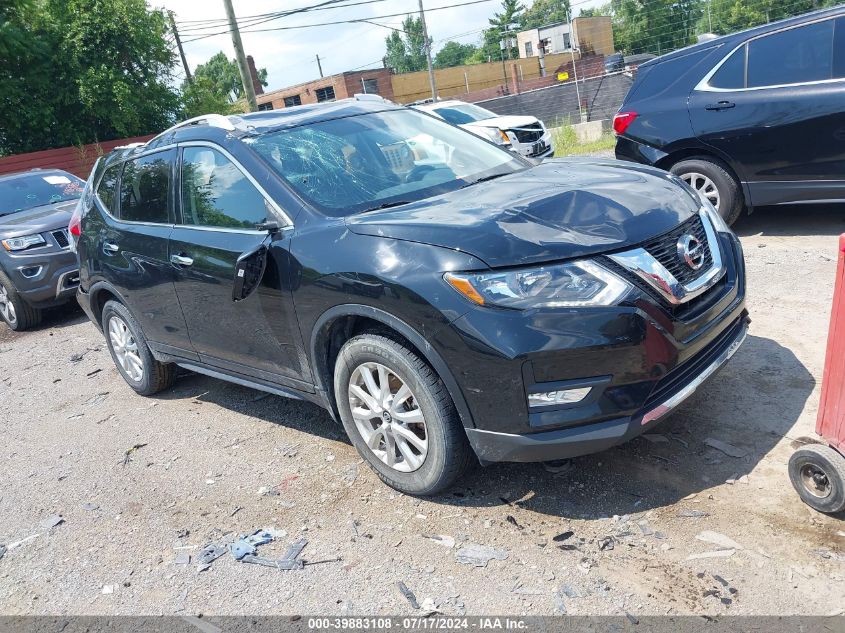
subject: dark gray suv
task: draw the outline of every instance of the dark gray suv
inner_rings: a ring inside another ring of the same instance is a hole
[[[0,176],[0,317],[14,330],[23,330],[39,325],[43,309],[63,303],[73,298],[79,281],[78,267],[75,255],[71,250],[67,229],[70,218],[84,188],[84,181],[64,171],[35,169],[30,171]]]

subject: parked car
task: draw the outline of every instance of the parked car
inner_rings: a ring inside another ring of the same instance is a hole
[[[496,144],[508,149],[534,162],[539,162],[546,158],[554,155],[554,148],[551,134],[540,120],[531,116],[500,116],[480,106],[456,100],[435,101],[411,106],[414,108],[445,120],[450,123],[461,127]]]
[[[800,202],[845,201],[845,7],[839,6],[696,44],[643,64],[614,121],[617,157],[671,170],[714,204],[728,224],[735,222],[744,208]]]
[[[605,57],[604,62],[605,73],[613,73],[623,71],[625,68],[624,57],[622,53],[615,53]]]
[[[493,144],[422,113],[385,102],[353,99],[233,117],[210,115],[178,125],[139,147],[112,152],[95,166],[71,229],[80,259],[79,302],[105,339],[120,374],[134,391],[149,396],[173,384],[176,365],[236,383],[320,404],[342,423],[355,448],[386,483],[408,494],[431,494],[450,486],[474,459],[483,462],[553,460],[602,450],[650,430],[728,360],[746,336],[745,279],[740,244],[709,203],[675,177],[654,168],[601,159],[555,159],[535,166]]]
[[[42,317],[42,309],[58,305],[73,299],[78,283],[78,268],[75,255],[70,251],[67,229],[71,214],[82,193],[85,182],[75,176],[60,170],[33,169],[25,172],[0,175],[0,282],[0,318],[13,330],[24,330],[38,325]]]
[[[629,71],[634,71],[638,69],[640,65],[657,57],[656,55],[649,53],[640,53],[642,54],[629,55],[624,57],[624,70]]]

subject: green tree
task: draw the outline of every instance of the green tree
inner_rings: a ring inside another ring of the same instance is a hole
[[[218,91],[211,80],[206,76],[197,76],[192,83],[182,83],[182,105],[184,118],[190,118],[210,113],[223,114],[232,114],[236,109],[227,95]]]
[[[0,121],[0,153],[16,153],[156,132],[172,124],[179,109],[179,95],[171,86],[174,55],[166,39],[168,24],[163,11],[149,9],[144,0],[5,0],[1,15],[3,19],[0,61]],[[19,46],[21,34],[25,37],[26,47]]]
[[[384,59],[384,66],[391,69],[396,73],[404,73],[420,71],[427,68],[426,43],[421,18],[409,15],[403,20],[401,31],[393,31],[386,39],[386,53]],[[429,36],[428,44],[430,47],[432,40]]]
[[[458,66],[468,63],[468,60],[475,54],[477,47],[472,44],[463,44],[449,40],[436,55],[433,64],[436,68],[444,68]]]
[[[531,29],[546,25],[568,21],[568,13],[570,10],[570,4],[569,0],[535,0],[522,16],[521,25],[523,29]]]
[[[769,22],[790,17],[813,10],[834,5],[838,0],[710,0],[704,8],[699,28],[703,32],[711,31],[718,34],[725,34],[748,28]]]
[[[628,54],[648,53],[661,54],[694,43],[698,24],[703,14],[702,7],[702,0],[611,0],[615,48]]]
[[[210,86],[215,96],[224,96],[231,104],[245,96],[239,68],[235,59],[228,59],[222,51],[214,55],[206,63],[198,65],[193,75],[200,81],[201,85]],[[262,86],[267,86],[267,71],[265,67],[257,70],[258,79]]]
[[[492,52],[494,59],[503,55],[507,58],[511,59],[520,57],[516,41],[516,34],[520,29],[522,14],[525,8],[518,0],[502,0],[502,6],[501,11],[488,20],[491,28],[484,32],[485,48]],[[502,41],[507,39],[513,42],[514,46],[502,49]],[[498,48],[498,54],[496,54],[495,48]]]

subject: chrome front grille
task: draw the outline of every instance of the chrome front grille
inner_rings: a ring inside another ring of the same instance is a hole
[[[684,284],[690,283],[712,266],[713,260],[704,227],[700,216],[696,215],[674,229],[643,244],[642,248],[663,265],[666,270],[674,276],[676,280]],[[681,237],[688,234],[693,235],[704,247],[703,255],[704,259],[701,267],[697,270],[690,267],[678,256],[678,243]]]
[[[542,138],[544,131],[541,124],[537,123],[519,128],[513,128],[508,130],[515,135],[518,142],[523,143],[534,143]]]

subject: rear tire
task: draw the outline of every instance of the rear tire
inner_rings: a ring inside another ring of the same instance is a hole
[[[694,189],[705,195],[714,205],[721,216],[728,225],[732,225],[739,217],[744,207],[744,202],[739,183],[731,174],[728,167],[722,162],[714,158],[695,157],[678,162],[671,167],[670,171],[681,178]]]
[[[41,310],[31,306],[20,296],[11,280],[0,270],[0,317],[13,331],[22,331],[35,327],[41,323],[43,314]]]
[[[399,342],[380,334],[370,333],[354,337],[343,346],[336,361],[334,373],[334,391],[341,420],[352,443],[383,482],[399,491],[411,495],[433,495],[450,487],[469,467],[473,458],[473,453],[448,390],[433,369],[417,355]]]
[[[789,475],[792,483],[802,500],[811,507],[820,512],[832,514],[845,510],[845,457],[830,447],[823,445],[807,445],[796,451],[789,460]]]
[[[117,369],[129,386],[140,395],[148,396],[159,392],[171,386],[176,379],[176,365],[161,363],[154,358],[148,346],[140,326],[127,308],[119,302],[112,300],[106,303],[103,309],[101,321],[107,345]]]

